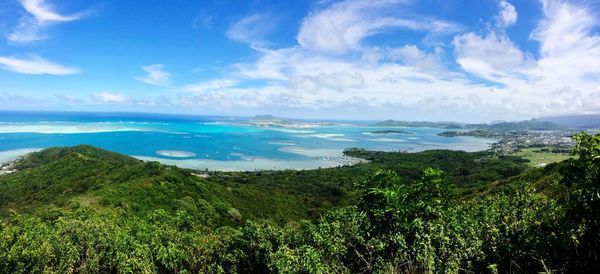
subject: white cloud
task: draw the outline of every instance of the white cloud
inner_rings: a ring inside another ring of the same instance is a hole
[[[348,0],[330,5],[326,8],[310,14],[303,21],[297,37],[298,43],[304,48],[319,52],[339,54],[352,50],[360,49],[362,40],[370,36],[391,28],[401,28],[433,33],[451,33],[461,29],[455,24],[444,21],[432,19],[408,19],[390,15],[386,15],[388,10],[394,9],[400,5],[406,5],[408,1],[396,0],[373,1],[365,0]]]
[[[359,73],[351,73],[344,71],[339,72],[327,73],[320,73],[313,78],[318,84],[324,87],[339,91],[351,88],[358,89],[364,87],[364,80],[363,76]]]
[[[297,90],[315,93],[322,89],[328,89],[336,91],[345,91],[349,89],[359,89],[364,87],[364,77],[359,73],[350,73],[346,71],[337,71],[339,72],[327,73],[320,73],[314,76],[301,75],[292,77],[289,82],[292,89]]]
[[[600,36],[594,34],[593,29],[598,27],[599,19],[590,10],[560,1],[547,1],[543,0],[543,9],[545,16],[530,37],[540,42],[540,54],[545,57],[571,54],[578,51],[581,55],[590,54],[596,58],[600,53],[596,50],[600,42]]]
[[[263,47],[266,43],[265,39],[268,34],[275,30],[276,23],[275,18],[266,14],[253,14],[242,18],[233,24],[232,24],[227,32],[227,36],[232,40],[248,44],[253,47]]]
[[[506,0],[500,0],[499,4],[500,10],[498,17],[498,22],[500,27],[508,27],[514,25],[517,21],[518,15],[515,7]]]
[[[598,16],[585,6],[565,1],[555,1],[542,1],[544,17],[530,36],[540,43],[540,57],[537,61],[537,66],[528,72],[536,79],[535,86],[529,93],[540,98],[549,98],[567,100],[571,103],[568,107],[554,108],[550,106],[544,106],[544,111],[579,112],[600,111],[600,106],[591,104],[598,101],[598,93],[594,91],[600,78],[600,35],[596,32],[599,22]],[[551,95],[547,93],[557,91]]]
[[[46,39],[47,37],[44,32],[45,28],[53,24],[78,20],[85,16],[89,12],[81,12],[68,15],[62,15],[55,11],[53,5],[45,0],[20,0],[19,2],[28,13],[29,14],[22,16],[17,27],[7,37],[8,40],[16,43],[28,43]]]
[[[252,28],[261,21],[252,15],[233,24],[228,34],[231,39],[249,44],[256,49],[256,59],[232,65],[231,72],[219,78],[182,86],[172,87],[176,101],[160,99],[135,99],[120,93],[99,93],[92,96],[95,102],[124,104],[128,107],[137,105],[199,108],[204,113],[220,113],[251,114],[268,112],[279,115],[311,117],[354,118],[389,118],[480,121],[522,119],[534,116],[600,112],[600,37],[597,33],[598,17],[586,7],[563,1],[543,1],[542,18],[530,37],[540,44],[540,51],[532,54],[511,39],[505,28],[514,25],[517,19],[516,9],[506,1],[500,1],[497,15],[489,19],[485,34],[474,31],[462,32],[450,39],[453,45],[436,47],[425,42],[393,40],[401,44],[387,45],[367,38],[394,28],[419,31],[424,36],[454,32],[459,28],[453,23],[432,19],[426,15],[412,14],[410,18],[402,17],[411,10],[404,1],[350,1],[320,4],[320,8],[304,18],[297,36],[298,44],[283,48],[258,48],[258,44],[266,44],[263,33]],[[170,78],[161,65],[143,66],[148,75],[136,79],[154,84],[170,83]],[[6,57],[1,57],[0,62],[7,70]]]
[[[592,30],[597,25],[596,18],[585,8],[560,1],[544,2],[544,15],[531,37],[539,41],[542,49],[538,58],[520,48],[503,29],[514,24],[517,16],[508,5],[500,5],[498,16],[491,19],[500,25],[483,36],[470,31],[453,37],[454,54],[446,54],[448,48],[440,47],[434,48],[410,44],[394,47],[383,45],[370,46],[361,42],[368,36],[391,26],[391,17],[384,10],[367,7],[402,4],[394,1],[370,3],[359,1],[347,1],[331,5],[306,17],[297,37],[299,45],[280,49],[259,49],[259,58],[252,62],[235,64],[229,79],[239,81],[235,86],[219,85],[198,89],[205,92],[179,98],[188,107],[199,106],[204,110],[262,112],[321,116],[329,114],[337,116],[356,114],[355,118],[387,118],[434,119],[480,121],[499,119],[523,119],[535,116],[596,112],[600,111],[598,83],[600,67],[600,42]],[[372,29],[364,23],[386,19],[385,27]],[[244,87],[246,79],[265,84]],[[337,55],[329,53],[342,53],[352,50],[357,54]],[[453,69],[452,61],[462,67],[464,71]],[[500,84],[492,84],[480,77]],[[445,58],[456,57],[453,61]]]
[[[390,50],[390,54],[392,59],[400,61],[406,65],[418,68],[422,70],[436,73],[441,72],[447,72],[444,67],[442,63],[441,57],[444,53],[444,50],[440,47],[436,47],[434,53],[428,53],[421,50],[415,45],[406,45],[399,48],[394,48]]]
[[[92,98],[97,102],[104,103],[118,103],[116,104],[126,103],[131,101],[131,98],[120,93],[114,93],[103,92],[99,93],[93,94]]]
[[[353,110],[359,118],[375,117],[382,118],[403,114],[421,115],[447,109],[462,107],[475,113],[475,105],[485,107],[487,111],[499,113],[496,108],[488,106],[488,101],[480,102],[472,99],[472,94],[489,93],[489,88],[475,85],[469,86],[469,82],[459,77],[447,77],[441,78],[431,71],[412,65],[382,60],[376,63],[358,56],[354,58],[342,58],[318,55],[299,47],[295,47],[263,52],[263,56],[253,63],[237,65],[240,82],[248,78],[265,82],[264,85],[249,87],[223,87],[204,92],[195,96],[184,96],[180,101],[188,107],[198,106],[204,110],[226,111],[239,110],[260,112],[287,113],[293,112],[306,115],[326,115],[331,112],[337,115],[352,115]],[[418,54],[428,55],[421,51],[417,52],[412,48],[407,46],[405,54],[416,58]],[[434,98],[435,104],[428,100],[423,100],[430,97]],[[488,114],[483,114],[475,117],[483,117]],[[340,109],[347,110],[340,114]]]
[[[525,66],[530,65],[533,58],[530,53],[525,53],[516,45],[512,42],[505,32],[505,28],[513,25],[517,22],[518,15],[515,7],[506,0],[499,0],[498,5],[499,11],[495,18],[498,28],[490,30],[485,36],[478,35],[472,32],[460,35],[454,37],[452,44],[455,48],[456,62],[466,71],[480,77],[499,82],[503,82],[502,78],[506,78],[508,75],[513,76],[524,77],[521,71]]]
[[[28,43],[40,40],[43,40],[47,38],[46,34],[42,32],[43,27],[39,25],[35,19],[30,17],[24,17],[20,19],[19,23],[15,29],[6,37],[9,41],[17,43]]]
[[[14,107],[19,106],[36,106],[40,104],[42,102],[39,99],[23,95],[4,92],[0,93],[0,101],[2,105]]]
[[[215,79],[193,84],[182,86],[182,90],[189,92],[198,93],[202,93],[210,91],[219,91],[224,89],[233,87],[237,85],[239,81],[234,79]]]
[[[555,1],[543,1],[543,17],[530,36],[540,43],[539,59],[520,50],[505,34],[490,33],[484,38],[471,33],[454,38],[458,63],[467,71],[484,78],[504,84],[501,91],[508,95],[512,103],[521,106],[529,116],[556,115],[574,113],[587,113],[600,111],[600,106],[593,104],[598,101],[598,92],[594,90],[600,77],[600,37],[592,31],[598,26],[598,20],[588,8],[570,2],[554,0]],[[507,106],[508,111],[514,111],[515,105]],[[495,102],[499,104],[507,101]]]
[[[53,63],[38,56],[33,55],[26,59],[11,57],[4,57],[0,56],[0,65],[3,69],[19,73],[28,74],[37,74],[60,75],[69,75],[76,74],[80,72],[78,69],[65,66]]]
[[[282,70],[289,65],[290,62],[296,61],[300,61],[305,58],[312,58],[309,55],[301,54],[302,51],[295,47],[293,48],[288,48],[276,50],[265,50],[261,51],[262,55],[254,63],[242,63],[234,64],[233,66],[239,76],[248,78],[278,80],[285,80],[288,78]]]
[[[166,72],[162,64],[155,64],[153,65],[142,66],[141,69],[148,73],[143,77],[136,77],[135,79],[150,85],[165,86],[169,85],[171,82],[171,77],[170,73]]]
[[[445,52],[442,48],[434,48],[431,53],[412,45],[395,48],[382,48],[365,46],[360,42],[370,35],[390,27],[400,27],[412,30],[418,30],[430,35],[445,31],[452,32],[457,30],[456,24],[429,19],[421,20],[409,20],[384,15],[390,6],[402,4],[398,1],[369,2],[365,1],[348,1],[332,5],[305,18],[297,37],[299,45],[280,49],[257,49],[261,56],[253,62],[235,64],[230,78],[210,81],[184,87],[185,91],[194,91],[196,95],[183,95],[179,97],[180,104],[190,107],[198,106],[205,111],[212,109],[218,111],[270,111],[288,114],[292,112],[311,114],[339,113],[340,109],[361,114],[363,119],[367,117],[394,115],[438,112],[446,107],[463,107],[475,112],[475,105],[485,107],[490,112],[497,111],[483,100],[474,100],[474,95],[490,91],[486,86],[469,85],[468,81],[452,73],[441,75],[445,68],[441,60]],[[314,35],[335,40],[329,36],[327,28],[317,24],[321,20],[336,19],[335,27],[344,26],[344,31],[339,32],[340,48],[334,44],[319,44]],[[341,53],[351,49],[358,51],[359,55],[343,56],[329,54],[337,51]],[[264,84],[247,87],[239,84],[248,80]]]
[[[83,100],[79,98],[70,95],[64,94],[56,94],[54,97],[61,103],[69,105],[79,105],[83,103]]]
[[[24,8],[26,10],[35,17],[38,21],[43,22],[62,22],[73,21],[81,18],[82,14],[64,15],[59,14],[55,12],[53,6],[44,0],[20,0],[20,2]]]
[[[455,48],[456,58],[456,62],[466,71],[487,79],[498,81],[503,77],[510,74],[514,75],[518,74],[521,68],[527,65],[531,58],[529,55],[521,51],[512,41],[502,34],[490,33],[485,37],[482,37],[473,33],[468,33],[455,37],[452,43]]]

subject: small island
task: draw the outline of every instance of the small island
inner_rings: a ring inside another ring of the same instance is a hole
[[[400,130],[378,130],[376,131],[372,131],[368,133],[375,134],[414,134],[416,133]]]
[[[246,124],[253,126],[266,127],[293,128],[309,128],[322,126],[333,125],[332,123],[316,122],[312,122],[298,121],[288,120],[271,115],[257,115]]]
[[[445,131],[437,134],[438,136],[449,137],[464,136],[468,136],[469,134],[464,131]]]

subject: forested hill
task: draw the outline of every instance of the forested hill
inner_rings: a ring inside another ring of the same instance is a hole
[[[88,146],[49,149],[32,154],[16,163],[17,172],[0,176],[0,273],[95,273],[99,272],[144,273],[401,273],[473,272],[477,273],[538,272],[567,272],[592,273],[600,269],[598,256],[600,224],[600,135],[579,134],[576,158],[542,168],[528,168],[521,159],[514,157],[499,158],[487,152],[473,153],[445,151],[430,151],[414,154],[373,152],[355,149],[346,153],[369,159],[370,163],[337,168],[303,171],[213,172],[208,174],[139,160]]]
[[[51,148],[31,154],[15,163],[18,172],[0,177],[0,213],[6,216],[10,210],[22,213],[39,212],[45,209],[55,207],[70,209],[82,205],[101,211],[116,209],[122,210],[130,214],[141,215],[160,209],[173,213],[183,209],[198,218],[219,225],[234,224],[246,217],[255,218],[262,216],[269,216],[275,220],[284,220],[306,218],[309,214],[299,197],[283,195],[278,195],[273,187],[241,182],[237,184],[224,184],[220,181],[239,178],[234,173],[214,173],[215,178],[207,178],[200,172],[160,164],[156,162],[144,162],[127,156],[88,146],[83,145],[74,147]],[[248,204],[248,199],[255,200]]]
[[[355,149],[346,151],[347,155],[369,159],[370,163],[335,168],[299,171],[215,172],[207,173],[163,165],[156,162],[144,162],[131,157],[89,146],[82,145],[74,147],[51,148],[31,154],[15,163],[15,167],[21,171],[0,178],[0,213],[5,214],[10,210],[25,212],[48,206],[67,207],[82,203],[97,209],[118,208],[139,214],[158,209],[163,209],[172,212],[182,209],[195,213],[209,212],[218,224],[232,224],[243,219],[270,219],[282,224],[287,222],[313,218],[333,206],[350,203],[357,197],[353,187],[354,183],[365,179],[369,172],[376,168],[390,169],[402,174],[407,183],[420,178],[422,169],[433,167],[446,171],[446,178],[459,186],[461,191],[472,192],[476,189],[487,187],[488,183],[520,174],[527,168],[522,159],[514,157],[497,158],[486,152],[470,153],[459,151],[437,150],[418,153],[376,152]]]

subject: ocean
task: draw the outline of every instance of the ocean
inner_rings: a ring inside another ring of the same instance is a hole
[[[188,168],[229,171],[241,171],[263,169],[303,169],[322,168],[355,163],[357,159],[346,157],[342,153],[344,149],[355,147],[374,150],[414,152],[433,149],[443,149],[477,151],[488,149],[495,140],[471,137],[443,137],[436,134],[446,130],[431,128],[375,127],[364,121],[328,121],[329,125],[314,127],[269,127],[250,124],[252,118],[128,113],[34,112],[24,112],[2,111],[0,115],[0,161],[12,160],[26,153],[50,147],[86,144],[129,155],[144,160],[156,161]],[[383,130],[398,130],[406,133],[375,134],[371,132]]]

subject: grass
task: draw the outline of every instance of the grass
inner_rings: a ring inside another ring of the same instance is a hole
[[[542,166],[553,163],[562,161],[572,157],[572,155],[568,153],[557,153],[551,152],[554,147],[545,147],[543,148],[524,148],[513,154],[515,155],[529,160],[531,162],[527,163],[532,166]]]

